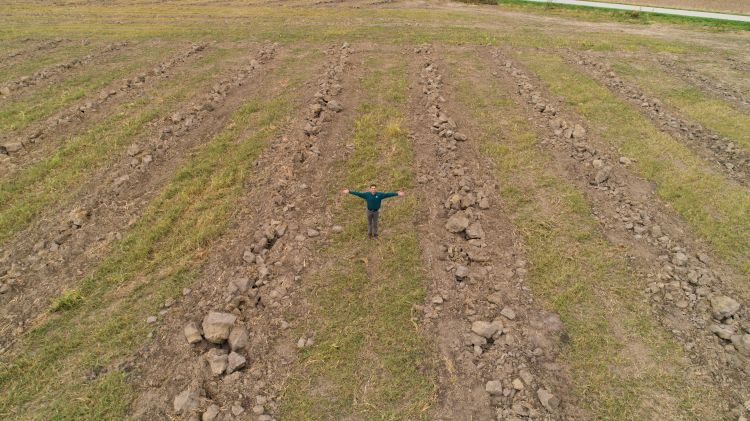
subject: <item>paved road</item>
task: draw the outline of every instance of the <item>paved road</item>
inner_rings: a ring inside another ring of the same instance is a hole
[[[594,1],[574,0],[525,0],[540,3],[550,3],[601,8],[644,12],[662,14],[691,17],[705,18],[729,21],[750,22],[750,15],[743,15],[719,13],[667,8],[610,3]]]

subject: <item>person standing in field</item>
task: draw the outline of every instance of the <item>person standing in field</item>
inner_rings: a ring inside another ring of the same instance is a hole
[[[368,235],[369,238],[378,237],[378,218],[382,200],[388,198],[397,196],[402,197],[406,194],[401,190],[397,192],[378,192],[375,184],[372,184],[367,192],[351,191],[347,189],[342,190],[342,194],[351,194],[366,200],[367,209]]]

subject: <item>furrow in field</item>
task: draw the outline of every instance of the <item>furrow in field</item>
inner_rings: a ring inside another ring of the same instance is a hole
[[[88,271],[107,254],[127,230],[137,221],[149,199],[155,196],[177,167],[188,158],[187,152],[219,130],[230,112],[238,106],[244,94],[253,89],[259,90],[263,87],[251,79],[265,70],[265,65],[276,53],[274,46],[266,46],[252,58],[232,69],[220,71],[218,76],[211,75],[212,81],[202,94],[198,94],[186,103],[133,139],[128,139],[130,146],[115,156],[111,164],[92,174],[91,179],[83,184],[80,195],[73,200],[54,207],[54,211],[6,245],[14,253],[5,256],[3,267],[8,268],[2,279],[3,299],[1,331],[19,334],[35,324],[38,317],[45,318],[44,309],[69,286],[71,280]],[[6,341],[0,348],[7,348],[13,338],[9,334]]]
[[[148,348],[144,348],[135,359],[140,379],[138,383],[141,394],[130,409],[136,418],[162,418],[176,415],[188,417],[207,411],[209,407],[247,411],[274,412],[280,385],[288,374],[289,364],[296,356],[293,330],[302,320],[290,320],[291,313],[301,316],[305,305],[297,301],[300,283],[304,282],[308,271],[315,268],[316,253],[328,239],[328,184],[331,180],[330,167],[345,152],[341,147],[342,130],[348,129],[356,94],[350,90],[355,74],[350,63],[351,48],[345,45],[326,49],[328,57],[323,66],[319,66],[315,57],[302,71],[300,62],[293,66],[308,78],[311,74],[320,77],[300,87],[298,74],[294,101],[298,117],[278,123],[285,128],[274,127],[275,137],[253,163],[228,224],[231,232],[218,241],[201,272],[190,286],[191,291],[172,308],[159,329],[159,341]],[[211,312],[223,312],[224,317],[234,318],[231,344],[214,336],[208,326]],[[238,366],[221,366],[226,359],[238,361]],[[177,379],[169,374],[174,370],[181,370],[185,375]],[[187,339],[188,325],[197,327]],[[212,340],[215,344],[202,340],[201,333]],[[190,398],[181,404],[181,396]]]
[[[8,177],[48,156],[51,148],[59,145],[59,141],[64,141],[65,137],[76,134],[91,119],[112,117],[107,112],[129,100],[136,100],[153,86],[174,76],[174,72],[191,63],[191,57],[195,57],[206,48],[206,44],[197,44],[160,63],[148,71],[139,70],[138,74],[113,83],[98,93],[90,95],[69,108],[37,123],[29,125],[21,134],[7,133],[0,141],[0,160],[3,164],[0,170],[0,175]]]
[[[412,161],[413,153],[405,124],[407,109],[407,67],[402,62],[401,51],[372,49],[362,64],[367,71],[361,81],[363,89],[355,94],[361,101],[354,114],[352,132],[340,160],[329,168],[329,186],[322,192],[327,198],[331,240],[326,242],[310,262],[310,270],[302,279],[302,290],[283,320],[291,324],[283,342],[278,343],[275,354],[282,353],[292,356],[290,367],[282,370],[288,374],[272,380],[275,388],[281,388],[279,408],[270,414],[278,419],[422,419],[434,399],[434,375],[432,355],[413,316],[414,307],[424,300],[424,282],[414,221],[416,201],[408,190],[413,184]],[[373,182],[383,191],[407,188],[406,197],[388,199],[381,209],[379,237],[367,238],[364,202],[347,195],[337,200],[341,188],[365,189]]]
[[[58,79],[47,81],[33,90],[0,104],[0,144],[22,135],[29,125],[46,121],[52,115],[63,110],[71,104],[108,86],[117,80],[143,67],[150,67],[156,61],[171,52],[166,45],[159,43],[129,43],[127,48],[120,50],[118,54],[108,56],[74,72],[69,73]]]
[[[638,278],[629,283],[630,290],[618,295],[618,299],[643,300],[639,307],[648,307],[648,323],[657,323],[679,343],[684,356],[690,359],[689,372],[714,398],[723,397],[714,404],[726,414],[742,403],[750,385],[747,381],[748,351],[744,344],[750,340],[747,310],[738,304],[748,302],[750,291],[735,268],[721,262],[712,250],[695,237],[681,219],[659,199],[652,186],[634,174],[635,163],[619,158],[618,151],[599,137],[591,119],[585,120],[565,105],[566,101],[578,102],[573,98],[558,99],[544,88],[544,84],[524,70],[519,64],[501,59],[499,70],[513,77],[517,87],[517,100],[533,118],[545,146],[553,152],[570,179],[580,187],[594,206],[592,212],[607,239],[626,253],[629,266]],[[721,392],[728,387],[732,392]]]
[[[658,99],[653,93],[646,93],[626,76],[618,76],[616,69],[619,64],[609,65],[581,53],[568,57],[568,62],[576,65],[609,89],[614,94],[623,100],[628,101],[640,110],[641,114],[651,120],[652,124],[671,136],[681,141],[703,159],[714,164],[715,171],[723,173],[726,177],[738,181],[746,187],[750,186],[750,123],[750,117],[720,101],[702,97],[700,93],[691,88],[680,86],[660,90],[660,95],[670,95],[669,91],[687,92],[692,96],[691,105],[683,104],[684,100],[677,100],[685,106],[689,107],[688,116],[667,98]],[[667,84],[669,78],[665,75],[655,75],[652,81],[660,80],[662,84]],[[721,129],[727,128],[725,133],[732,134],[731,139],[713,128],[705,126],[712,125]]]
[[[669,57],[657,56],[654,61],[660,65],[663,71],[676,75],[683,80],[699,88],[706,93],[723,98],[737,107],[746,111],[750,111],[750,81],[746,81],[746,74],[740,71],[730,70],[715,62],[715,58],[710,56],[703,59],[706,63],[693,63],[697,58],[691,55],[680,60]]]
[[[431,413],[434,419],[491,419],[518,416],[540,419],[581,418],[581,413],[571,392],[568,370],[556,359],[564,346],[564,327],[558,315],[545,309],[531,293],[524,281],[529,265],[522,238],[507,215],[503,199],[497,195],[498,185],[505,181],[495,179],[494,164],[481,150],[482,130],[473,115],[460,112],[466,109],[455,98],[455,85],[466,76],[447,71],[451,66],[429,46],[420,46],[413,51],[420,56],[412,70],[420,76],[412,85],[413,122],[419,201],[422,206],[417,223],[424,266],[431,281],[426,301],[419,314],[441,362],[436,404]]]
[[[90,273],[71,286],[54,302],[50,313],[32,330],[24,334],[12,350],[4,355],[0,378],[3,392],[0,396],[0,415],[22,414],[29,418],[49,419],[53,414],[64,419],[98,420],[125,418],[128,407],[137,393],[129,374],[135,365],[132,357],[153,335],[152,315],[171,305],[204,264],[207,248],[227,230],[227,223],[242,189],[243,180],[253,171],[251,164],[292,110],[289,96],[299,81],[285,59],[280,73],[251,79],[258,71],[244,68],[236,76],[249,85],[233,94],[235,79],[217,83],[212,94],[222,96],[226,93],[233,104],[241,103],[222,130],[187,153],[178,170],[170,174],[168,182],[149,203],[141,217],[107,257]],[[295,72],[308,65],[309,54],[295,61]],[[267,59],[273,56],[274,45],[262,49]]]
[[[5,54],[0,60],[0,68],[3,68],[13,64],[17,61],[28,59],[28,56],[32,56],[44,52],[51,51],[71,41],[60,38],[42,41],[33,46],[27,46]]]
[[[99,50],[95,51],[84,56],[67,60],[48,67],[29,75],[22,76],[15,80],[7,82],[0,89],[0,104],[15,98],[20,95],[22,91],[40,84],[45,81],[52,79],[56,79],[67,73],[77,70],[103,57],[119,51],[126,47],[130,44],[126,41],[124,42],[112,43]]]

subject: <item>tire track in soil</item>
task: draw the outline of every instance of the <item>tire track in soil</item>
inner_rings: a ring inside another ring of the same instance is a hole
[[[412,63],[413,73],[420,76],[411,81],[412,125],[419,187],[417,193],[424,206],[418,218],[420,245],[429,280],[427,303],[421,308],[422,323],[443,363],[439,370],[437,406],[431,411],[435,419],[465,419],[488,420],[527,417],[534,419],[562,419],[580,415],[569,392],[571,388],[565,368],[556,362],[563,330],[559,317],[542,309],[523,282],[527,263],[520,236],[507,216],[497,195],[497,182],[488,170],[494,164],[482,155],[471,134],[476,130],[469,124],[463,129],[448,114],[459,109],[443,96],[443,80],[440,68],[448,68],[433,52],[433,46],[421,46],[413,50],[418,59]],[[459,121],[471,118],[462,115]]]
[[[9,135],[0,137],[0,173],[0,177],[10,177],[22,169],[46,157],[52,149],[69,136],[84,128],[86,123],[95,117],[104,118],[119,105],[130,99],[140,96],[159,80],[168,78],[182,66],[190,63],[189,59],[199,57],[198,54],[206,49],[207,44],[194,44],[186,50],[156,65],[150,70],[146,72],[139,70],[138,74],[117,81],[94,95],[89,95],[67,109],[57,113],[41,122],[29,125],[22,134],[16,136],[11,140]]]
[[[158,333],[159,341],[145,348],[135,357],[141,395],[130,408],[136,418],[173,417],[187,419],[209,411],[238,414],[254,412],[260,419],[271,420],[290,364],[296,357],[295,339],[291,335],[293,326],[283,320],[289,311],[303,318],[305,310],[297,295],[307,271],[317,267],[315,256],[329,235],[332,216],[327,196],[331,173],[327,170],[347,152],[340,146],[350,130],[360,96],[350,89],[360,70],[351,65],[349,56],[361,54],[345,44],[327,49],[328,58],[322,67],[315,70],[322,78],[308,90],[305,96],[310,102],[304,113],[291,121],[282,135],[270,143],[253,164],[254,174],[246,184],[248,194],[242,198],[232,219],[233,233],[216,243],[200,278],[171,309]],[[232,329],[231,344],[215,345],[201,339],[201,322],[210,311],[225,312],[238,320]],[[227,361],[229,350],[242,356],[243,366],[230,373],[213,374],[206,359]],[[198,342],[191,346],[186,340],[187,326],[196,327]],[[247,337],[238,344],[242,331]]]
[[[0,257],[0,354],[11,348],[15,338],[44,318],[49,301],[60,294],[71,282],[93,269],[97,262],[123,237],[122,233],[137,221],[149,200],[157,195],[170,176],[185,160],[190,150],[219,131],[234,109],[238,107],[249,93],[263,88],[263,84],[276,65],[271,63],[277,54],[278,46],[269,44],[263,47],[243,64],[229,71],[229,76],[217,75],[216,81],[209,91],[197,96],[175,113],[154,125],[149,131],[141,136],[111,165],[98,171],[81,191],[86,192],[70,205],[56,209],[35,225],[22,232],[4,245],[4,252]]]
[[[740,416],[746,414],[750,401],[750,317],[747,305],[750,300],[750,293],[741,274],[712,255],[710,249],[694,237],[684,222],[661,202],[651,185],[631,173],[626,164],[619,163],[617,152],[605,141],[589,134],[584,119],[566,108],[565,102],[547,91],[543,84],[520,64],[506,58],[511,55],[495,49],[495,76],[517,87],[513,98],[532,120],[542,140],[541,145],[553,153],[566,177],[576,183],[595,208],[595,216],[608,239],[626,250],[630,266],[644,282],[643,300],[650,303],[653,318],[681,344],[691,363],[691,375],[710,384],[727,399],[716,406]]]
[[[638,87],[619,78],[609,66],[586,53],[568,51],[561,56],[569,63],[580,69],[611,91],[619,98],[631,103],[643,115],[653,122],[653,125],[672,137],[679,140],[704,160],[713,163],[716,170],[728,178],[736,181],[746,187],[750,187],[750,150],[745,149],[731,140],[683,116],[679,111],[667,106],[663,105],[659,99],[648,96]]]
[[[25,48],[11,52],[0,58],[0,68],[8,67],[26,56],[35,54],[41,52],[53,50],[71,41],[66,39],[58,38],[57,39],[44,41],[30,48]]]
[[[0,101],[6,101],[14,98],[20,95],[24,89],[33,87],[44,81],[61,76],[76,69],[81,68],[90,63],[100,58],[122,49],[131,45],[129,42],[125,41],[110,44],[99,50],[88,54],[82,57],[72,59],[46,67],[30,75],[22,76],[15,80],[8,82],[0,88]]]

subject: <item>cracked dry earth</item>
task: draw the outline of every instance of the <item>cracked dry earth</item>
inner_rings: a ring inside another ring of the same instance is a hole
[[[712,31],[695,24],[586,21],[573,10],[548,15],[541,9],[420,1],[274,2],[72,5],[14,6],[0,21],[14,30],[0,37],[0,237],[0,417],[15,420],[165,420],[410,419],[459,420],[708,419],[746,421],[750,415],[750,159],[746,30]],[[384,201],[379,238],[366,239],[363,203],[340,190],[364,190],[373,182],[383,191],[405,190],[406,196]]]

